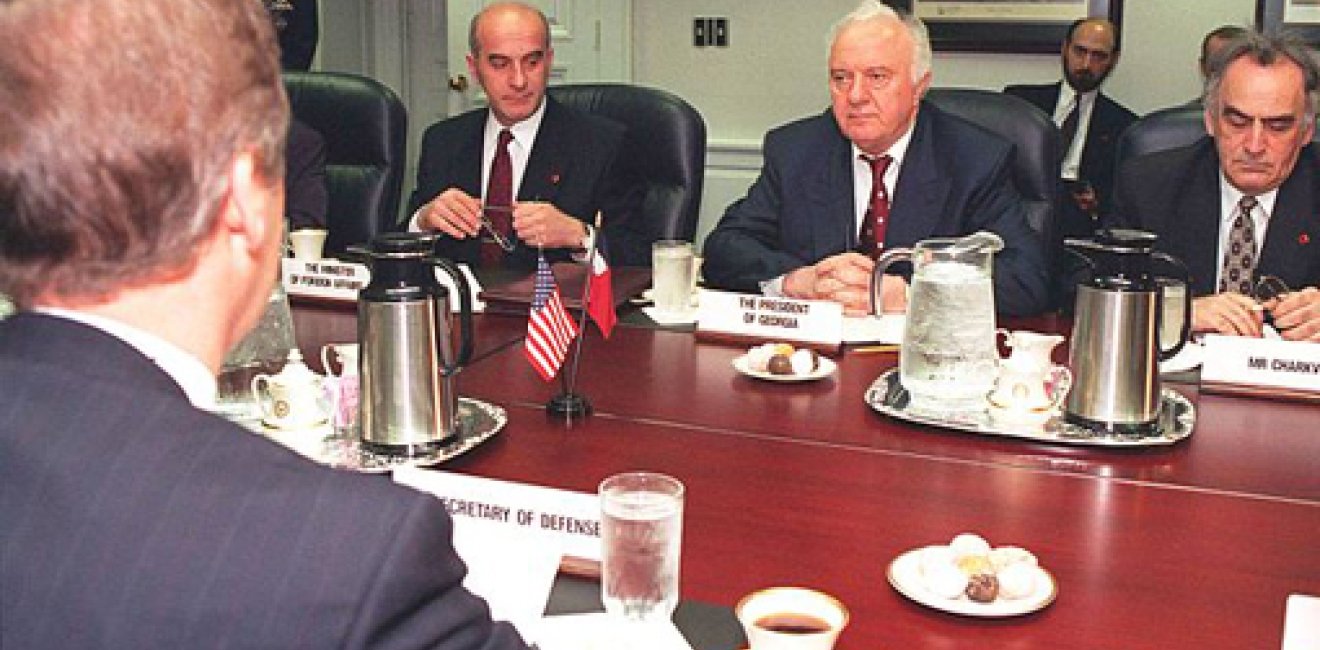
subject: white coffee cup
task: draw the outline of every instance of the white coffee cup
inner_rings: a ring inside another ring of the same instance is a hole
[[[323,247],[329,231],[322,229],[311,229],[305,228],[292,231],[288,234],[294,258],[305,260],[319,260],[323,258]]]
[[[735,613],[748,638],[750,650],[831,650],[849,619],[849,614],[845,606],[832,596],[811,589],[799,587],[776,587],[761,590],[744,597],[735,608]]]

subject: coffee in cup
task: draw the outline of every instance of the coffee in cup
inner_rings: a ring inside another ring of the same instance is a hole
[[[797,587],[776,587],[755,592],[745,597],[738,604],[735,611],[749,641],[750,650],[830,650],[848,621],[848,611],[837,599],[818,591]]]

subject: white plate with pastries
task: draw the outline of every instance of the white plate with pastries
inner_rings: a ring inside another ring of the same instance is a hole
[[[1025,615],[1046,608],[1057,597],[1057,585],[1052,575],[1039,565],[1034,555],[1019,547],[1006,546],[991,549],[978,535],[962,534],[947,546],[935,545],[913,549],[898,556],[890,565],[888,571],[889,582],[902,595],[922,605],[953,614],[991,618]]]
[[[745,354],[734,359],[732,365],[741,374],[758,379],[775,382],[801,382],[818,380],[832,375],[838,369],[835,362],[808,349],[794,349],[791,345],[782,343],[769,343],[751,349]],[[782,356],[788,361],[780,362],[773,359],[774,356]]]

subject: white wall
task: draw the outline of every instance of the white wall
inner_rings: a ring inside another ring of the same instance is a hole
[[[766,129],[824,109],[828,104],[825,74],[828,28],[856,5],[855,0],[816,0],[810,3],[757,0],[634,0],[634,82],[670,89],[694,104],[707,120],[710,144],[706,193],[698,235],[704,237],[729,202],[741,196],[755,175],[757,147]],[[1109,94],[1139,114],[1183,102],[1200,92],[1196,61],[1202,34],[1223,23],[1252,24],[1256,0],[1127,0],[1124,4],[1123,51],[1119,65],[1105,87]],[[999,89],[1010,83],[1046,83],[1060,79],[1059,55],[936,53],[934,65],[934,85]],[[729,18],[730,46],[726,48],[695,48],[691,42],[692,18],[699,16],[724,16]]]

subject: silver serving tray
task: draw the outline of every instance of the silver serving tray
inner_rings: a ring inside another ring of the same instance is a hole
[[[905,421],[979,434],[1023,438],[1043,442],[1112,447],[1143,447],[1171,445],[1191,436],[1195,422],[1195,407],[1188,399],[1172,389],[1164,388],[1161,392],[1162,403],[1157,431],[1154,435],[1126,434],[1095,430],[1070,423],[1057,415],[1038,426],[1025,425],[1018,428],[1005,428],[994,423],[987,411],[950,414],[922,412],[911,408],[909,393],[899,382],[899,368],[893,368],[880,375],[866,391],[865,400],[872,408],[881,413]]]
[[[507,414],[504,408],[470,398],[460,398],[458,406],[459,431],[457,436],[446,445],[409,454],[385,454],[366,449],[362,445],[356,431],[341,435],[331,431],[329,427],[321,427],[319,443],[288,445],[305,456],[324,465],[368,473],[382,473],[405,467],[423,467],[434,466],[459,456],[482,444],[500,432],[507,423]],[[270,437],[287,444],[286,436],[276,436],[266,432]]]

